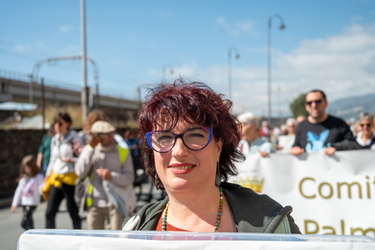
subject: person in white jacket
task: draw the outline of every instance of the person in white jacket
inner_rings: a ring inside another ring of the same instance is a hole
[[[86,204],[88,208],[87,215],[87,225],[88,229],[105,229],[106,220],[109,220],[110,230],[120,230],[123,222],[126,217],[131,216],[134,210],[136,201],[134,192],[132,187],[134,180],[134,172],[132,159],[129,150],[116,145],[114,138],[116,128],[106,121],[96,121],[91,128],[91,132],[96,139],[92,141],[83,148],[79,157],[75,165],[75,173],[81,178],[88,177],[90,185],[87,188],[87,193]]]
[[[47,167],[45,182],[43,189],[43,195],[47,201],[47,206],[45,215],[46,221],[46,228],[51,229],[56,228],[56,221],[55,219],[59,210],[59,207],[63,199],[65,199],[68,212],[72,220],[73,229],[81,229],[81,219],[79,215],[79,211],[75,199],[75,188],[77,177],[74,170],[74,165],[76,158],[74,154],[75,149],[80,147],[79,138],[76,132],[70,128],[72,121],[71,116],[66,112],[59,112],[54,119],[56,134],[51,140],[51,156],[48,168]]]
[[[32,155],[26,155],[22,160],[20,170],[20,175],[18,179],[17,178],[18,184],[12,202],[11,208],[10,208],[12,212],[15,212],[18,206],[21,206],[23,210],[23,215],[21,223],[22,228],[26,230],[34,228],[33,214],[35,210],[39,204],[41,199],[41,186],[43,182],[43,175],[39,173],[39,170],[36,164],[36,158]]]

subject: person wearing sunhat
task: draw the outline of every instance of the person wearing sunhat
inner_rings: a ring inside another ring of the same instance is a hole
[[[114,138],[116,129],[113,125],[106,121],[96,121],[91,128],[91,132],[97,140],[92,140],[88,145],[84,147],[75,165],[75,172],[81,178],[88,177],[90,183],[87,188],[87,193],[86,204],[88,208],[87,215],[87,225],[88,229],[105,229],[105,223],[108,217],[111,230],[120,230],[124,219],[132,214],[134,210],[136,201],[132,186],[134,179],[134,173],[132,159],[129,154],[129,150],[116,145]]]

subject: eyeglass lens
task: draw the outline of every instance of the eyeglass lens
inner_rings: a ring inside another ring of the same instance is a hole
[[[212,129],[205,127],[201,127],[199,128],[193,128],[188,130],[183,133],[179,134],[175,134],[169,131],[154,131],[146,133],[146,138],[149,145],[152,149],[158,152],[162,153],[170,151],[174,147],[176,140],[180,137],[187,148],[191,150],[197,151],[202,149],[206,147],[210,141],[212,136]]]

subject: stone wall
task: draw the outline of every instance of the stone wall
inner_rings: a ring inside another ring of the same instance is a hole
[[[44,131],[40,130],[0,130],[0,198],[12,196],[17,185],[18,184],[14,181],[19,177],[20,163],[25,155],[32,154],[36,157],[38,150],[39,145]]]

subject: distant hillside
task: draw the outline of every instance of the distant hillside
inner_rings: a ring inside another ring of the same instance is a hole
[[[368,112],[374,115],[375,113],[375,93],[371,93],[373,94],[368,94],[364,95],[345,98],[330,102],[328,108],[328,112],[345,120],[353,119],[357,119],[359,114],[364,112]]]

